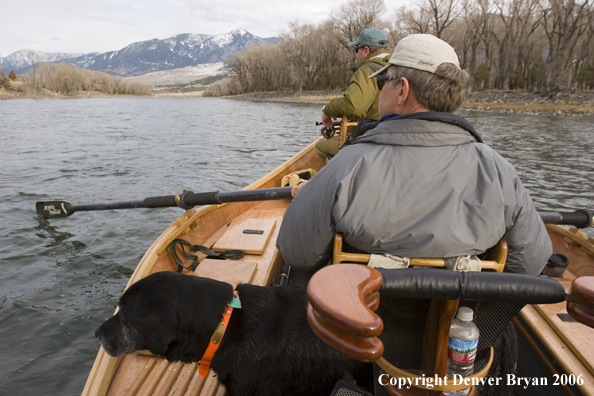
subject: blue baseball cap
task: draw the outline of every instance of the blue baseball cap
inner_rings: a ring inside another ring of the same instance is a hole
[[[388,47],[388,40],[387,36],[385,32],[379,29],[372,28],[368,28],[361,31],[358,37],[357,41],[349,43],[347,46],[349,47],[358,46]]]

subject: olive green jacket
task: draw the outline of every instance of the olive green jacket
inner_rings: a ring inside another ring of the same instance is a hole
[[[324,108],[324,113],[329,116],[334,117],[341,117],[345,115],[351,120],[356,120],[362,118],[375,119],[379,119],[378,104],[380,92],[375,78],[369,79],[370,75],[388,64],[391,54],[387,49],[374,52],[358,64],[346,90],[343,97],[334,99],[327,103]]]

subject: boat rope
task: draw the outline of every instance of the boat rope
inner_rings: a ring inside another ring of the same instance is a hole
[[[167,251],[173,262],[178,265],[177,272],[181,273],[183,269],[194,272],[199,263],[198,256],[187,252],[184,250],[184,246],[187,247],[194,252],[198,251],[206,255],[206,258],[225,260],[229,259],[232,260],[238,260],[244,257],[244,252],[241,250],[228,250],[218,253],[207,247],[200,245],[193,245],[182,239],[174,239],[167,247]],[[177,246],[181,244],[181,249],[185,258],[186,263],[191,260],[190,264],[186,266],[177,253]]]

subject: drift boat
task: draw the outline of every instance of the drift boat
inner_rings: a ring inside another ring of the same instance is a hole
[[[284,261],[275,247],[278,234],[289,199],[258,202],[236,202],[205,206],[187,211],[179,218],[155,241],[142,258],[129,281],[127,287],[150,274],[161,271],[177,271],[178,265],[167,252],[167,247],[176,239],[183,239],[191,244],[211,247],[215,250],[240,249],[246,253],[241,260],[212,260],[198,253],[200,262],[195,271],[183,270],[186,275],[209,277],[236,285],[241,282],[264,286],[269,286],[279,278]],[[221,396],[226,393],[212,372],[205,378],[199,377],[197,364],[170,363],[147,352],[138,352],[113,359],[100,348],[82,393],[83,396],[126,395],[182,395]],[[563,388],[568,394],[577,388],[582,395],[594,395],[594,329],[575,321],[565,321],[561,318],[567,313],[564,303],[543,305],[529,305],[522,310],[515,323],[535,350],[534,359],[541,359],[553,373],[579,378],[579,384],[566,384]],[[548,224],[547,228],[554,245],[554,250],[569,257],[569,265],[558,281],[567,288],[576,277],[594,275],[594,241],[578,229]],[[320,165],[314,142],[275,170],[246,188],[250,190],[279,187],[285,175],[304,169],[319,169]],[[245,229],[264,231],[257,234],[243,233]]]

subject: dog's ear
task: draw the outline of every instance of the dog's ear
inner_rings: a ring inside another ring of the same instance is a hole
[[[122,311],[128,323],[138,332],[141,343],[154,354],[165,356],[169,361],[196,362],[202,357],[213,333],[221,319],[223,311],[232,297],[233,289],[231,285],[213,280],[169,272],[160,272],[151,275],[137,282],[128,289],[121,300]]]
[[[233,288],[229,284],[203,278],[193,278],[192,282],[184,289],[186,298],[177,301],[175,339],[170,340],[165,356],[170,361],[181,361],[187,363],[200,361],[214,332],[222,318],[223,313],[233,294]]]
[[[179,332],[177,328],[177,321],[173,312],[169,312],[162,310],[158,310],[158,312],[151,313],[147,315],[143,315],[141,322],[141,327],[144,323],[144,327],[138,330],[141,335],[143,346],[154,354],[167,357],[171,345],[177,342],[179,336]]]

